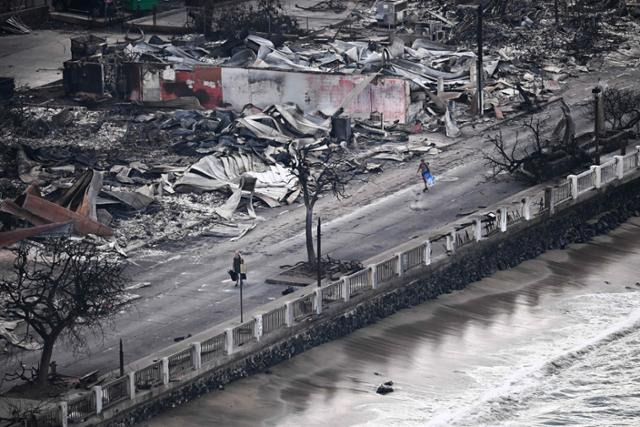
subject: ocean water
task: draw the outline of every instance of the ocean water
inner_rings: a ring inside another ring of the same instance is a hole
[[[401,312],[339,340],[320,346],[255,376],[242,379],[142,424],[148,426],[556,426],[640,426],[640,219],[634,218],[607,236],[560,251],[550,251],[511,270],[500,272],[463,290]],[[395,391],[383,397],[375,393],[378,384],[391,380]]]

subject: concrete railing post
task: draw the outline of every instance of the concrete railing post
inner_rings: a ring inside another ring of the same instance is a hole
[[[161,360],[161,369],[162,381],[164,385],[168,385],[170,376],[169,375],[169,361],[168,357],[163,357]]]
[[[399,277],[403,276],[404,271],[403,273],[402,258],[402,254],[400,253],[396,253],[397,269],[397,273]]]
[[[624,157],[622,156],[614,156],[616,169],[616,176],[619,180],[623,179],[624,175]]]
[[[474,221],[474,241],[478,241],[482,240],[482,223],[481,218],[475,218]]]
[[[343,277],[341,287],[342,285],[342,291],[343,299],[345,302],[349,301],[350,297],[349,292],[348,282],[346,278],[344,278]]]
[[[526,221],[529,221],[531,218],[531,200],[528,196],[522,199],[523,211],[523,216]]]
[[[316,288],[314,292],[315,292],[315,304],[316,314],[318,315],[322,314],[322,288]]]
[[[590,167],[590,168],[593,174],[594,172],[594,185],[596,189],[599,189],[602,185],[602,173],[601,166],[595,166],[595,165]]]
[[[431,263],[431,244],[430,240],[428,240],[425,242],[424,261],[425,265],[430,265]]]
[[[447,253],[451,254],[454,253],[455,249],[456,230],[455,229],[450,232],[450,233],[446,235],[446,249]]]
[[[63,401],[64,402],[59,402],[58,404],[60,411],[60,426],[63,427],[68,427],[68,406],[67,402]]]
[[[377,264],[373,264],[369,266],[370,275],[371,279],[371,283],[372,289],[377,289],[378,285],[376,276],[377,276]]]
[[[195,342],[191,343],[191,355],[192,367],[196,370],[200,370],[202,365],[201,358],[201,343],[199,342]]]
[[[225,329],[225,344],[226,350],[228,355],[232,354],[235,351],[233,339],[233,330],[232,328],[229,328]]]
[[[500,232],[504,232],[503,233],[507,231],[507,218],[508,220],[507,214],[508,212],[506,208],[502,207],[497,210],[498,214],[499,226]]]
[[[636,168],[639,168],[640,166],[640,145],[638,146],[636,146]],[[639,125],[640,127],[640,122]]]
[[[92,389],[95,396],[95,406],[96,414],[99,414],[98,415],[102,413],[103,405],[103,391],[101,386],[94,386]]]
[[[254,335],[256,338],[259,342],[263,334],[263,316],[264,315],[260,314],[253,317],[255,321],[254,324]]]
[[[285,313],[285,323],[287,327],[291,327],[295,324],[294,323],[293,302],[287,302],[285,305],[286,308]]]
[[[566,178],[571,181],[571,194],[573,200],[577,199],[578,195],[578,177],[575,175],[570,175]]]
[[[130,398],[130,399],[134,399],[136,395],[135,374],[135,372],[131,372],[129,373],[128,374],[128,390]]]

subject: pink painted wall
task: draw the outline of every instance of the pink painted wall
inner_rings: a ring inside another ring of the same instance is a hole
[[[333,114],[349,93],[367,76],[278,70],[200,66],[191,71],[155,70],[147,70],[142,85],[143,100],[148,101],[170,100],[185,96],[195,96],[205,108],[214,108],[228,103],[238,110],[250,103],[262,108],[272,104],[291,102],[296,104],[305,112],[313,113],[319,110],[326,114]],[[385,121],[399,121],[406,124],[410,103],[410,83],[406,80],[394,77],[380,76],[373,80],[345,109],[346,113],[357,118],[368,118],[372,112],[384,112]],[[158,76],[149,76],[154,73]]]

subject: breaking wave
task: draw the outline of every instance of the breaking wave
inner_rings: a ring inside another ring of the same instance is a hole
[[[494,425],[510,420],[519,412],[528,408],[533,400],[542,398],[546,394],[557,392],[545,386],[551,378],[559,376],[579,362],[583,362],[592,354],[640,331],[640,309],[633,311],[627,318],[614,324],[596,336],[577,346],[549,360],[543,361],[530,367],[519,369],[505,380],[499,387],[485,393],[476,400],[454,412],[436,414],[426,425],[431,427],[456,425],[461,426]],[[557,393],[562,395],[562,390]]]

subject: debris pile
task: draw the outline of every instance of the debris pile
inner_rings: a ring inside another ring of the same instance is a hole
[[[165,237],[180,238],[188,234],[202,234],[224,238],[238,238],[255,226],[255,206],[274,207],[298,202],[301,189],[296,179],[280,161],[290,142],[312,147],[315,152],[322,153],[331,144],[343,144],[349,151],[352,168],[360,173],[379,172],[385,163],[405,160],[416,154],[436,154],[439,149],[418,141],[409,141],[410,132],[395,124],[384,130],[367,121],[356,121],[343,138],[332,137],[333,123],[352,123],[340,116],[330,117],[306,114],[291,103],[259,109],[251,106],[238,113],[225,109],[209,111],[194,110],[155,111],[114,109],[90,112],[85,108],[48,108],[22,105],[14,106],[5,116],[16,116],[3,124],[2,131],[9,141],[16,141],[2,148],[2,206],[0,210],[0,232],[3,246],[27,237],[69,233],[89,236],[100,244],[115,243],[124,250]],[[250,190],[242,186],[242,181],[251,178],[255,182]]]

